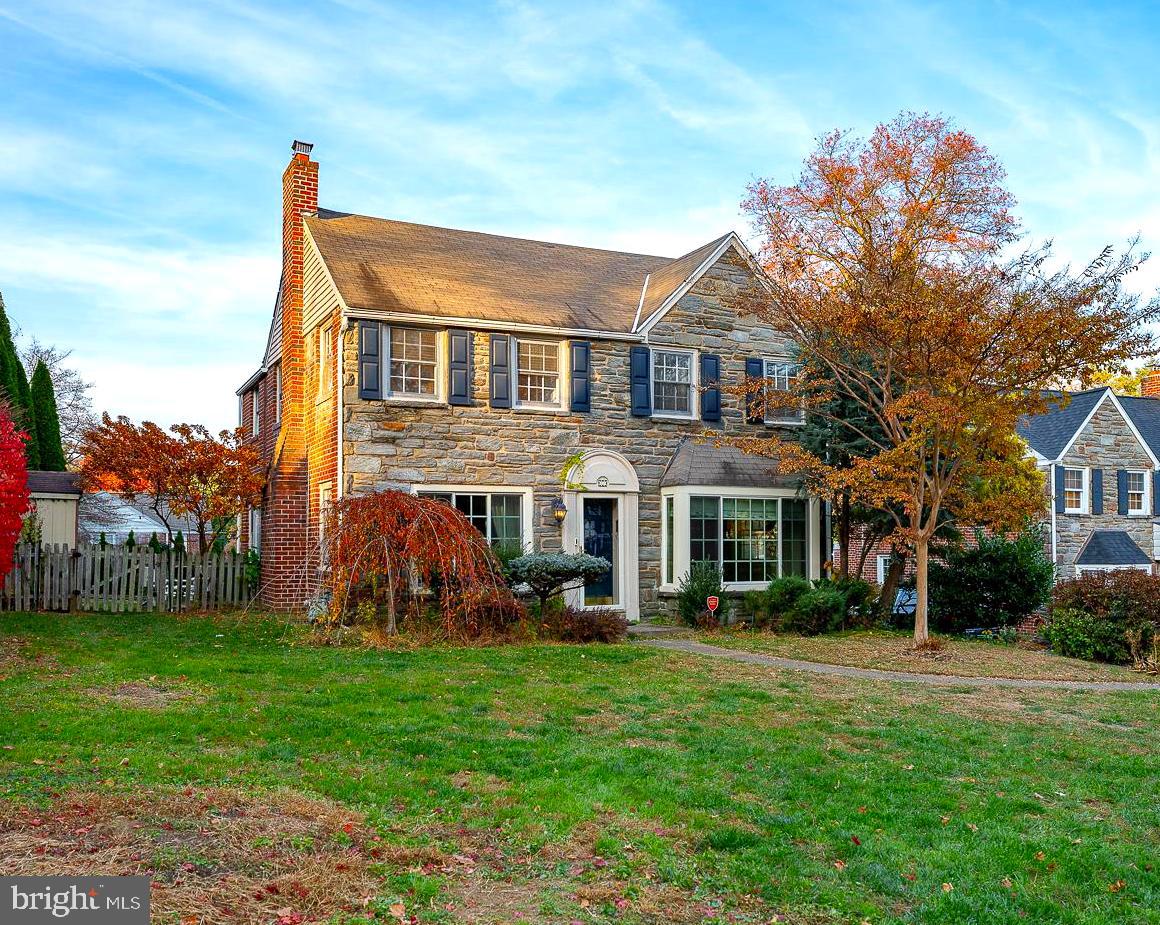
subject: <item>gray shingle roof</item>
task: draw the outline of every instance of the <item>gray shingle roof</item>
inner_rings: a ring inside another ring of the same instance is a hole
[[[1118,530],[1096,529],[1091,535],[1076,560],[1076,566],[1109,566],[1150,565],[1152,560],[1137,544],[1126,531]]]
[[[72,472],[61,472],[32,470],[27,473],[28,490],[32,493],[59,494],[71,494],[80,497],[81,491],[78,485],[80,474]]]
[[[1095,389],[1071,394],[1069,403],[1064,401],[1064,392],[1060,394],[1046,413],[1023,419],[1018,426],[1018,432],[1038,454],[1050,460],[1055,459],[1059,456],[1083,423],[1087,416],[1108,390],[1105,386]]]
[[[694,486],[717,486],[735,488],[797,488],[800,483],[798,478],[777,474],[777,461],[773,458],[750,455],[731,445],[716,446],[711,443],[700,443],[687,438],[678,446],[664,472],[661,481],[661,487]]]
[[[1126,413],[1154,454],[1160,457],[1160,398],[1146,398],[1127,396],[1117,396]]]

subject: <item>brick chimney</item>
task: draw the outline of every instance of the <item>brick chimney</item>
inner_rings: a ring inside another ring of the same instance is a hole
[[[1145,371],[1141,384],[1141,393],[1142,397],[1160,398],[1160,368],[1152,367]]]
[[[271,468],[263,517],[262,568],[263,597],[266,604],[279,610],[300,606],[314,592],[309,577],[314,576],[316,563],[309,562],[308,537],[309,489],[304,418],[305,353],[302,326],[305,237],[303,216],[318,212],[318,163],[310,159],[312,144],[295,140],[292,147],[293,155],[283,174],[281,317],[281,379],[282,405],[281,424]]]

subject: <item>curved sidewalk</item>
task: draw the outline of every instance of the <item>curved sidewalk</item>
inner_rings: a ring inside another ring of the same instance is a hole
[[[1000,678],[939,675],[857,668],[779,657],[753,652],[723,648],[685,639],[650,638],[638,640],[636,644],[741,662],[825,675],[881,681],[913,683],[952,687],[986,687],[1039,688],[1102,691],[1160,691],[1160,683],[1148,682],[1090,681]]]

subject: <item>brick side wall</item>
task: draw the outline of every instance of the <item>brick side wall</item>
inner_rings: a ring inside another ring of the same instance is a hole
[[[765,428],[745,423],[740,398],[722,393],[723,421],[712,425],[632,417],[629,402],[629,343],[613,341],[592,341],[592,412],[582,414],[489,408],[488,401],[488,334],[476,329],[474,340],[473,407],[359,400],[357,381],[357,326],[344,336],[344,492],[428,484],[529,487],[534,489],[534,540],[538,549],[559,549],[562,532],[550,515],[550,503],[561,494],[560,473],[567,460],[579,451],[602,449],[617,451],[631,462],[641,483],[639,517],[639,576],[642,614],[656,609],[660,570],[660,478],[680,440],[710,428],[729,433],[761,433]],[[678,346],[720,355],[723,383],[741,381],[746,357],[785,354],[785,346],[751,317],[739,317],[722,299],[750,281],[748,266],[731,251],[714,266],[650,334],[650,347]]]

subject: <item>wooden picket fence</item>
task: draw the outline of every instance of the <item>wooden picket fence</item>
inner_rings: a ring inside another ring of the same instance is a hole
[[[134,611],[179,612],[238,608],[248,603],[252,595],[245,574],[244,557],[236,553],[194,553],[170,550],[155,552],[147,547],[135,547],[87,545],[72,549],[66,546],[26,544],[17,547],[14,567],[6,577],[0,594],[0,610],[125,612]]]

